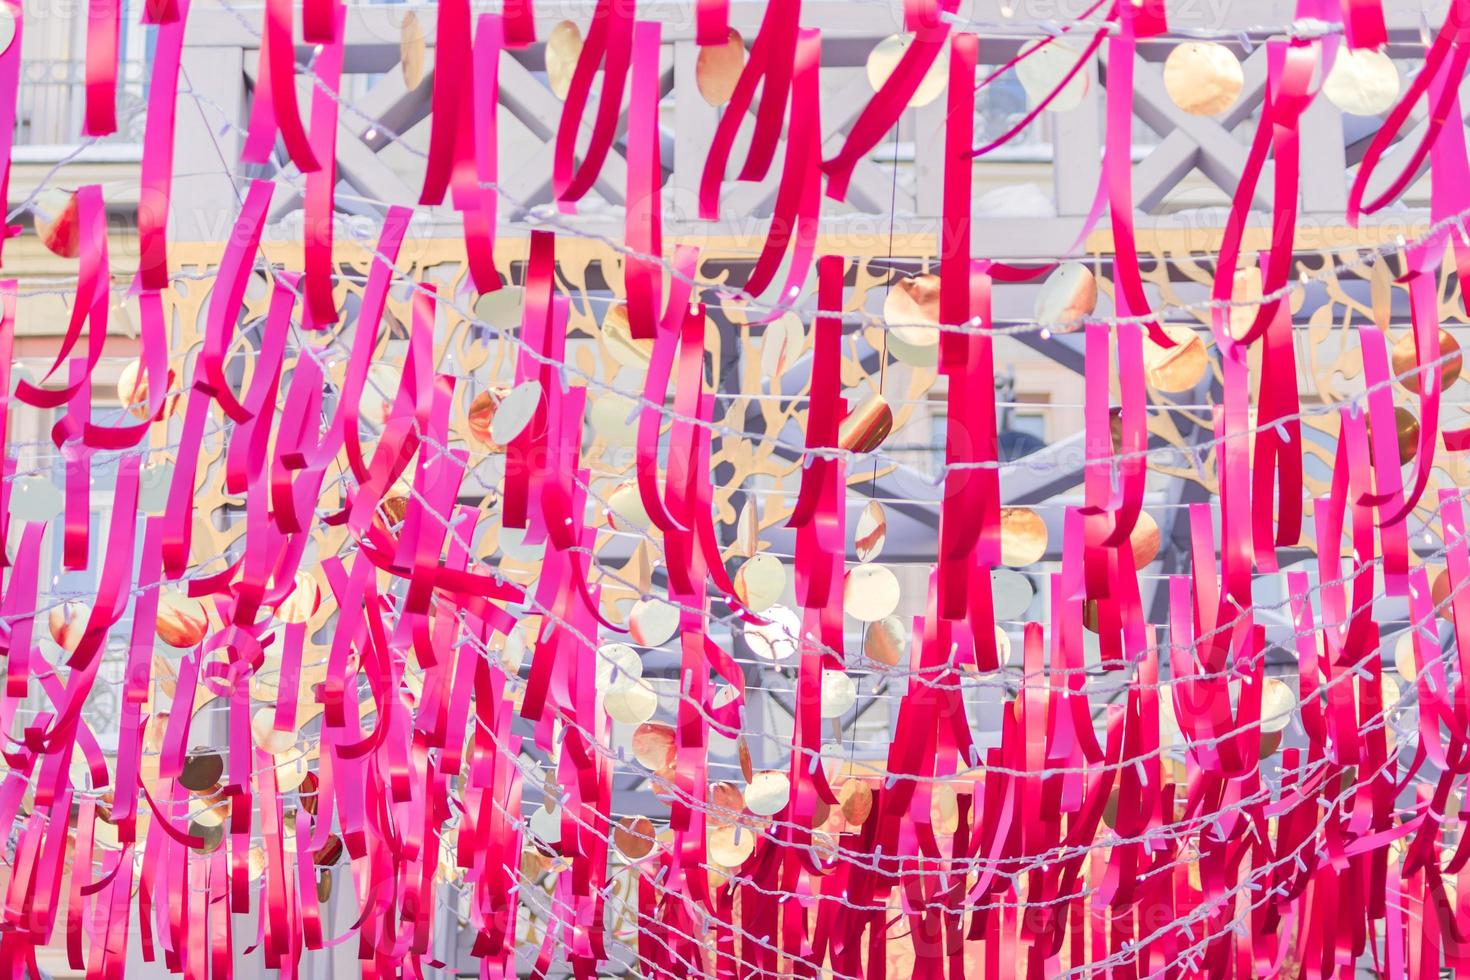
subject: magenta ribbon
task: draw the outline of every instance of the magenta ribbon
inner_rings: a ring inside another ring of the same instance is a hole
[[[473,78],[472,123],[461,128],[460,137],[472,140],[472,153],[460,151],[455,170],[453,197],[455,207],[462,212],[467,261],[471,278],[476,290],[482,293],[493,292],[501,287],[500,276],[495,266],[494,249],[498,196],[494,186],[498,178],[498,75],[501,50],[506,44],[506,22],[496,15],[486,14],[478,19],[473,50]]]
[[[323,164],[305,175],[304,294],[303,326],[312,330],[326,329],[338,321],[338,312],[333,293],[333,255],[334,190],[337,178],[336,160],[337,110],[345,45],[345,7],[330,0],[308,0],[306,7],[309,21],[313,8],[322,8],[328,19],[326,37],[314,37],[308,29],[308,39],[321,41],[321,50],[313,65],[317,83],[313,89],[309,139],[313,155]]]
[[[88,325],[88,346],[81,375],[62,388],[43,388],[23,378],[16,383],[16,397],[27,404],[41,408],[57,408],[71,401],[89,379],[105,347],[108,321],[110,273],[106,228],[106,213],[100,185],[88,185],[77,190],[80,258],[77,291],[69,321],[56,358],[42,380],[47,380],[68,360],[79,339],[84,324]],[[80,436],[79,426],[72,435]],[[90,418],[90,410],[82,417]]]
[[[1348,204],[1348,220],[1356,226],[1361,214],[1370,214],[1380,210],[1397,197],[1417,178],[1421,166],[1435,144],[1457,100],[1458,85],[1453,82],[1463,78],[1470,56],[1470,1],[1451,0],[1443,23],[1426,53],[1423,66],[1378,129],[1364,154],[1350,189]],[[1390,185],[1377,196],[1364,202],[1367,185],[1386,151],[1394,144],[1418,101],[1429,93],[1429,115],[1424,135]]]
[[[635,5],[631,0],[599,0],[574,70],[556,133],[552,178],[554,195],[559,207],[566,210],[583,197],[596,181],[615,137],[632,55]],[[603,82],[595,119],[579,163],[576,159],[576,144],[581,131],[593,82],[600,67],[603,71]]]
[[[116,113],[119,42],[119,0],[91,0],[87,9],[85,66],[85,103],[83,135],[91,137],[101,137],[113,134],[117,127]]]
[[[738,132],[759,87],[761,94],[756,120],[746,158],[739,175],[741,181],[758,181],[764,179],[773,160],[791,92],[791,83],[795,68],[800,12],[800,0],[791,0],[785,3],[767,5],[761,24],[731,98],[718,122],[701,177],[699,195],[699,213],[702,220],[718,219],[720,190]]]
[[[897,121],[943,48],[949,33],[949,24],[939,19],[935,10],[910,18],[908,28],[915,35],[890,75],[858,116],[837,154],[823,163],[822,167],[828,176],[827,196],[839,201],[844,200],[853,170],[872,150]],[[958,0],[924,0],[927,4],[952,15],[958,4]],[[974,89],[974,72],[960,83],[967,89]]]
[[[655,338],[662,281],[662,210],[660,150],[658,127],[658,58],[660,42],[660,24],[644,20],[633,25],[632,68],[626,141],[627,180],[625,212],[625,243],[624,272],[628,319],[632,338],[642,340]]]
[[[264,33],[261,41],[259,66],[248,134],[242,153],[242,161],[250,163],[266,163],[271,156],[278,134],[283,140],[289,157],[303,174],[316,170],[319,166],[300,116],[295,85],[296,65],[292,34],[291,0],[266,0]]]
[[[446,0],[438,6],[436,34],[436,63],[434,68],[430,141],[420,204],[433,205],[442,203],[455,172],[456,164],[473,131],[473,124],[466,116],[474,109],[474,100],[471,11],[468,0]]]
[[[169,285],[167,242],[167,225],[171,196],[178,77],[190,0],[176,0],[175,17],[159,26],[153,65],[153,82],[149,90],[140,178],[137,218],[139,246],[138,282],[142,289],[163,290]],[[0,73],[5,62],[0,55]]]
[[[750,295],[759,295],[769,287],[790,245],[791,251],[785,282],[767,319],[772,320],[794,303],[809,272],[816,243],[821,196],[820,159],[821,154],[819,73],[821,50],[820,33],[804,28],[798,33],[791,85],[791,111],[794,122],[788,134],[781,180],[766,238],[743,289]]]
[[[0,200],[9,211],[9,189],[22,52],[23,7],[15,0],[4,0],[6,8],[14,23],[14,35],[9,45],[0,54]],[[0,247],[8,239],[20,233],[20,227],[0,221]]]

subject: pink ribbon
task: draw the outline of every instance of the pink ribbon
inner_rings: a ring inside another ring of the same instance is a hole
[[[266,0],[265,23],[260,49],[260,60],[248,134],[242,153],[242,161],[249,163],[266,163],[271,156],[278,134],[283,140],[289,157],[302,173],[310,173],[319,167],[298,109],[295,83],[296,67],[292,33],[291,0]]]

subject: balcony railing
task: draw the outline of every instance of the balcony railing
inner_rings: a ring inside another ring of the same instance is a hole
[[[22,62],[15,127],[15,146],[20,147],[51,147],[74,146],[80,142],[85,108],[85,85],[83,61],[67,59],[27,59]],[[144,124],[144,109],[147,86],[147,69],[142,61],[128,60],[121,65],[118,89],[118,131],[99,142],[122,145],[141,144]]]

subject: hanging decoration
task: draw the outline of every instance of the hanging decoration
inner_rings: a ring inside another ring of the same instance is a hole
[[[198,980],[270,968],[295,977],[330,956],[372,977],[478,970],[481,976],[1228,977],[1470,976],[1470,845],[1463,812],[1470,748],[1470,558],[1463,503],[1470,430],[1455,411],[1470,260],[1470,169],[1459,90],[1470,61],[1470,0],[1455,0],[1417,48],[1390,30],[1379,0],[1297,0],[1291,24],[1220,36],[1184,23],[1163,0],[1097,0],[1064,25],[978,24],[956,0],[903,0],[900,32],[858,59],[795,0],[746,14],[724,0],[700,0],[675,24],[657,4],[599,0],[556,24],[527,0],[473,16],[469,0],[441,0],[399,23],[402,86],[425,96],[416,201],[350,201],[338,145],[352,118],[356,6],[322,0],[235,11],[258,35],[258,61],[219,245],[208,256],[171,238],[178,112],[188,103],[189,0],[88,9],[80,141],[119,132],[119,48],[134,15],[153,32],[153,72],[141,119],[136,273],[110,243],[111,184],[90,183],[26,200],[40,244],[75,270],[59,342],[36,361],[26,282],[0,280],[0,896],[0,963],[13,976],[38,976],[53,954],[78,974],[111,980],[145,963]],[[1048,261],[982,254],[976,174],[1053,114],[1084,105],[1102,128],[1091,207]],[[1161,272],[1135,187],[1140,80],[1156,63],[1172,119],[1248,126],[1219,234]],[[869,250],[850,255],[836,223],[876,158],[932,138],[940,219],[916,266]],[[1077,438],[1024,455],[1010,427],[1018,343],[1073,357]],[[1428,175],[1428,224],[1343,257],[1304,225],[1306,181],[1342,182],[1345,225],[1371,225]],[[1308,173],[1302,152],[1319,111],[1380,115],[1351,174]],[[0,2],[0,197],[7,197],[22,80],[20,6]],[[545,74],[544,158],[516,159],[510,79]],[[756,188],[769,191],[772,213],[731,259],[689,228],[738,217]],[[676,182],[668,154],[691,152],[665,112],[691,98],[712,115]],[[835,105],[823,61],[839,57],[873,89],[862,105]],[[1027,99],[993,131],[977,127],[977,110],[1005,84]],[[517,200],[506,188],[525,167],[545,170],[544,203]],[[604,187],[623,192],[623,214],[587,233]],[[367,240],[343,226],[348,201],[377,209]],[[1017,478],[1071,450],[1073,478]],[[276,206],[305,214],[283,259]],[[453,238],[420,236],[414,219],[449,215]],[[117,337],[135,332],[124,369],[103,379]]]

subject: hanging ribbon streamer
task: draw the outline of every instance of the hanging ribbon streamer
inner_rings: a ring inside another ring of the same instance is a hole
[[[189,4],[188,0],[177,0],[175,18],[159,26],[153,66],[153,83],[149,90],[137,214],[139,253],[138,281],[143,289],[164,290],[169,283],[167,229],[172,189],[176,96]],[[0,57],[0,72],[3,72],[3,57]]]
[[[106,346],[109,303],[108,289],[110,277],[105,206],[100,186],[87,185],[76,192],[80,259],[76,293],[69,321],[57,355],[41,381],[46,381],[70,358],[85,325],[89,331],[86,358],[80,361],[82,377],[73,376],[68,384],[59,388],[44,388],[23,378],[16,384],[16,397],[27,404],[42,408],[55,408],[69,403],[89,380]],[[80,428],[62,430],[72,436],[80,436]]]
[[[86,102],[82,135],[93,137],[109,136],[117,130],[116,108],[119,43],[119,0],[94,0],[88,5],[85,65],[85,80]]]
[[[461,128],[460,138],[472,140],[472,152],[460,151],[455,170],[453,196],[455,207],[461,211],[468,264],[475,289],[482,293],[494,292],[502,286],[494,255],[498,196],[495,186],[498,179],[498,136],[499,68],[501,52],[505,42],[505,22],[495,15],[485,14],[478,19],[473,52],[473,80],[472,125]]]
[[[320,166],[312,150],[311,141],[302,122],[297,102],[295,53],[292,38],[292,17],[290,0],[267,0],[265,8],[265,28],[260,47],[259,66],[248,134],[242,152],[242,161],[249,163],[266,163],[270,159],[278,135],[282,138],[289,158],[302,173],[310,173]]]
[[[336,323],[338,315],[332,284],[333,264],[332,252],[336,171],[337,108],[345,46],[345,7],[334,4],[332,0],[307,1],[308,16],[314,6],[328,8],[316,16],[331,18],[328,24],[316,28],[327,31],[325,37],[314,37],[311,30],[307,31],[308,40],[320,40],[321,48],[313,66],[318,84],[313,90],[310,129],[311,152],[323,165],[306,174],[304,266],[304,327],[321,331]]]
[[[898,120],[944,47],[949,33],[949,24],[927,14],[919,15],[924,24],[910,23],[908,29],[915,32],[915,36],[905,49],[898,63],[851,127],[841,148],[835,156],[823,162],[822,166],[828,177],[827,195],[837,201],[844,200],[853,170],[873,149]],[[943,13],[954,14],[958,0],[944,0],[938,7]],[[967,88],[974,88],[973,74],[962,82]]]
[[[9,192],[16,121],[22,50],[23,8],[14,0],[3,0],[5,15],[9,17],[14,29],[8,44],[0,52],[0,201],[4,202],[9,216]],[[19,227],[10,224],[7,216],[0,224],[0,244],[19,233]]]
[[[625,216],[625,241],[630,252],[624,257],[624,276],[630,334],[636,341],[655,338],[662,284],[662,208],[660,151],[658,128],[658,60],[660,28],[656,22],[638,22],[633,27],[632,67],[627,134],[627,178]]]
[[[800,11],[799,0],[787,3],[767,5],[761,24],[730,100],[719,120],[701,176],[699,194],[699,215],[704,220],[716,220],[720,212],[720,191],[740,127],[752,104],[758,87],[761,93],[755,125],[738,179],[742,181],[758,181],[764,179],[774,158],[782,123],[791,94],[791,81],[795,71]]]
[[[769,318],[774,319],[781,311],[795,302],[809,271],[815,249],[820,203],[820,92],[818,74],[822,43],[818,31],[804,29],[799,33],[792,79],[791,110],[795,121],[788,136],[781,180],[767,235],[744,287],[747,294],[760,295],[770,286],[790,248],[786,277]]]
[[[552,178],[554,195],[559,207],[567,211],[588,192],[597,180],[614,139],[633,52],[634,3],[623,0],[599,0],[573,73],[556,133]],[[576,160],[576,145],[581,134],[592,86],[599,68],[604,76],[597,109],[580,162]]]
[[[457,161],[462,158],[474,131],[474,122],[468,117],[474,107],[474,97],[471,12],[468,0],[449,0],[439,6],[436,33],[436,60],[433,81],[430,141],[419,204],[434,205],[442,203],[455,172]]]

